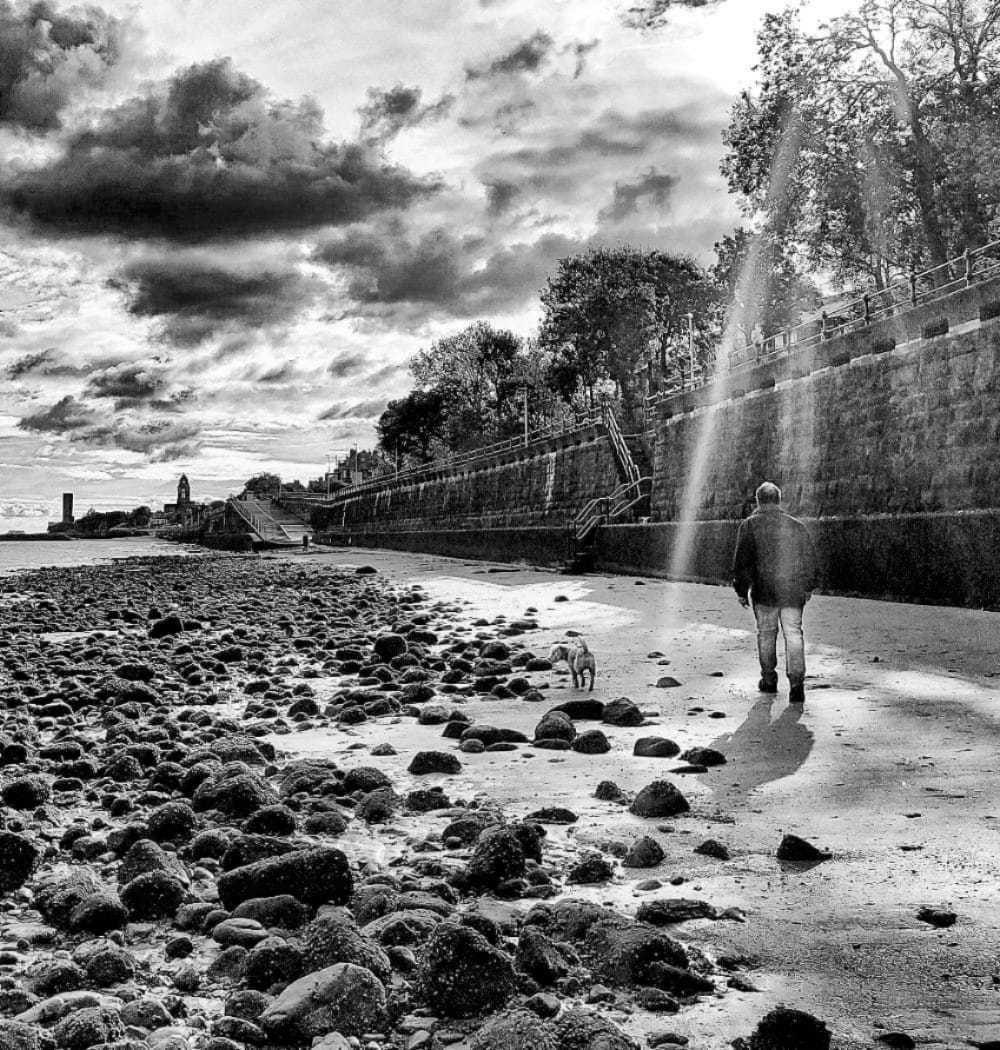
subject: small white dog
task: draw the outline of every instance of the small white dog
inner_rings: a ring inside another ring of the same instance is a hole
[[[549,658],[553,664],[562,661],[566,662],[572,676],[574,689],[584,687],[586,680],[585,675],[589,670],[590,678],[589,691],[593,691],[596,668],[596,662],[585,641],[581,638],[571,643],[559,643],[553,646]]]

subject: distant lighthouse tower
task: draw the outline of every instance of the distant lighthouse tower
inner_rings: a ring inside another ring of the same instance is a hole
[[[190,505],[190,486],[186,474],[182,474],[179,480],[177,490],[177,508],[179,512]]]

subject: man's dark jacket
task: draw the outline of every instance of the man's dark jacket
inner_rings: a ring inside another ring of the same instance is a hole
[[[754,603],[770,606],[802,606],[818,583],[816,554],[811,538],[803,523],[785,513],[776,504],[763,504],[740,524],[733,566],[733,585],[740,598],[752,597]]]

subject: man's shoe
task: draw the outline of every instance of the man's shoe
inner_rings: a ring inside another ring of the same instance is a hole
[[[771,679],[762,676],[758,683],[758,691],[771,694],[776,694],[778,690],[778,685],[777,678]]]
[[[790,685],[789,703],[800,704],[805,703],[804,684],[799,683]]]

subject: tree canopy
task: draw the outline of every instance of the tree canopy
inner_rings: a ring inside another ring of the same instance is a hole
[[[795,9],[767,16],[758,38],[758,88],[744,93],[734,108],[725,137],[728,152],[722,165],[731,189],[743,197],[747,213],[760,217],[769,238],[816,266],[848,281],[864,277],[880,288],[901,271],[936,264],[986,241],[998,198],[997,156],[1000,145],[1000,0],[861,0],[856,10],[827,23],[816,32],[804,32]]]
[[[703,270],[689,259],[661,252],[622,248],[597,248],[560,260],[541,295],[543,314],[538,343],[551,355],[550,375],[554,388],[567,399],[582,390],[592,399],[595,388],[604,380],[613,383],[626,403],[635,397],[634,373],[652,352],[658,354],[663,366],[686,331],[689,311],[703,316],[712,298],[712,288]]]

